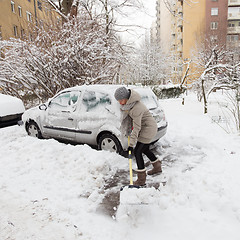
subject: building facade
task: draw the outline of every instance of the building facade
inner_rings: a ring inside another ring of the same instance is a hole
[[[56,6],[50,1],[46,0],[0,0],[0,39],[6,40],[12,37],[17,38],[23,38],[21,39],[27,38],[32,39],[32,33],[34,26],[45,27],[49,24],[54,24],[62,22],[62,19],[60,14],[57,10]]]
[[[228,3],[228,18],[227,37],[227,48],[231,49],[232,48],[240,49],[240,0],[229,0]]]
[[[186,63],[190,61],[194,52],[199,44],[210,42],[212,44],[217,44],[220,46],[224,46],[230,49],[240,47],[240,0],[206,0],[196,1],[180,0],[168,1],[172,4],[167,7],[162,7],[164,1],[157,0],[157,39],[162,48],[174,55],[175,62],[175,66],[173,70],[175,72],[175,76],[173,80],[174,83],[181,81],[186,71]],[[193,73],[195,69],[193,64],[191,64],[189,74]],[[167,18],[167,11],[170,15],[171,21]],[[171,36],[169,36],[169,28],[171,31]],[[192,76],[193,80],[196,76]],[[166,44],[167,40],[170,41]]]
[[[213,0],[209,1],[206,1],[206,39],[208,39],[212,44],[216,44],[216,43],[221,46],[227,45],[226,44],[227,29],[228,9],[228,4],[227,0],[223,1],[220,1]]]

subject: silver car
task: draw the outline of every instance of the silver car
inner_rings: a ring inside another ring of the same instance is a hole
[[[28,135],[40,138],[53,138],[70,142],[80,143],[98,146],[99,150],[106,150],[123,154],[128,146],[128,135],[130,134],[129,127],[130,123],[123,118],[119,103],[114,99],[114,94],[119,85],[83,85],[65,89],[57,94],[46,103],[34,108],[25,111],[22,117]],[[150,88],[146,88],[133,86],[127,86],[128,88],[133,89],[141,95],[142,101],[148,108],[156,120],[158,125],[158,130],[157,134],[153,140],[153,144],[166,134],[167,127],[167,123],[163,109],[160,106],[155,95]]]

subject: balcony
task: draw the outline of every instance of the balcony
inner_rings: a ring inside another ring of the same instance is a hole
[[[182,27],[183,25],[183,20],[180,18],[178,18],[177,21],[177,27]]]
[[[240,6],[240,0],[228,0],[228,6]]]
[[[228,20],[240,20],[240,13],[228,13]]]
[[[183,35],[182,32],[177,32],[177,39],[179,40],[183,39]]]
[[[237,27],[228,27],[227,29],[227,33],[230,34],[240,34],[240,26],[235,26]]]
[[[178,52],[182,52],[183,51],[183,47],[182,44],[179,43],[177,46],[177,50]]]
[[[240,42],[227,42],[227,44],[226,44],[228,49],[239,49],[240,45]]]

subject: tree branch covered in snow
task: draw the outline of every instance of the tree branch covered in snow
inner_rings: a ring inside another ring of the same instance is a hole
[[[211,44],[207,45],[205,42],[205,46],[199,49],[199,51],[194,53],[193,60],[200,76],[194,83],[195,88],[200,96],[200,100],[202,97],[204,101],[204,113],[207,113],[208,96],[213,92],[220,89],[225,91],[229,97],[230,102],[235,102],[232,104],[233,108],[231,109],[232,117],[233,115],[238,131],[240,128],[240,111],[239,107],[240,99],[240,57],[238,49],[230,51],[231,50],[226,50],[224,46],[213,45]],[[229,90],[231,93],[230,95]]]
[[[171,71],[173,62],[171,56],[167,56],[162,52],[160,47],[156,44],[149,41],[146,35],[146,39],[142,43],[139,49],[137,49],[135,53],[129,56],[129,63],[123,71],[124,78],[129,82],[140,83],[144,85],[155,85],[159,84],[162,85],[171,82],[171,76],[172,72]]]
[[[32,41],[22,41],[19,39],[12,39],[8,41],[0,41],[0,49],[5,53],[0,59],[0,79],[4,79],[4,81],[0,80],[0,86],[5,92],[14,95],[26,94],[26,93],[37,96],[40,100],[44,100],[50,97],[61,89],[77,85],[99,83],[111,83],[123,61],[123,50],[117,37],[112,34],[106,35],[105,29],[95,20],[90,19],[87,15],[83,15],[65,23],[63,26],[54,27],[50,25],[48,30],[38,29],[36,38]],[[12,81],[18,84],[18,89],[15,84],[11,84]]]

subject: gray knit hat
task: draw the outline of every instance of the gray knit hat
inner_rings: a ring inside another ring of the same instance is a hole
[[[130,90],[129,92],[127,88],[123,86],[124,87],[121,87],[117,89],[116,90],[114,95],[116,100],[118,101],[124,99],[129,99],[130,95]]]

